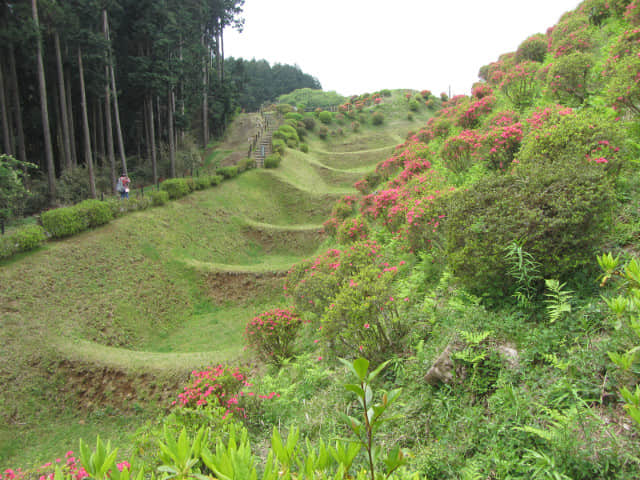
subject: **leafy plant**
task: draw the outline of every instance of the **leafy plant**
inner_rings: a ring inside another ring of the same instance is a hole
[[[343,414],[345,421],[355,436],[354,440],[364,451],[369,468],[371,480],[376,479],[377,464],[380,459],[380,450],[374,441],[375,434],[382,424],[397,417],[385,417],[386,410],[400,397],[402,389],[395,389],[388,393],[384,393],[379,403],[374,403],[374,397],[372,387],[372,383],[389,362],[382,363],[373,371],[369,373],[369,361],[364,358],[359,358],[351,362],[343,359],[339,359],[356,378],[357,383],[344,385],[346,389],[355,394],[362,411],[361,419],[349,415]],[[385,466],[384,478],[389,478],[392,473],[407,462],[407,452],[402,450],[397,443],[382,460]]]
[[[565,314],[571,312],[571,291],[563,290],[566,284],[562,283],[555,279],[545,279],[545,285],[548,291],[544,294],[547,298],[545,301],[547,305],[547,313],[550,323],[553,323],[559,319]]]
[[[161,452],[160,457],[162,465],[158,467],[158,471],[164,474],[163,479],[167,480],[171,479],[182,480],[189,478],[200,478],[198,472],[194,472],[195,467],[199,462],[203,446],[203,442],[208,434],[204,427],[200,428],[192,441],[188,436],[184,427],[176,440],[173,435],[165,425],[164,432],[164,442],[158,439],[158,443]]]
[[[81,439],[79,445],[79,452],[82,465],[91,478],[98,480],[102,480],[108,478],[108,474],[110,470],[117,468],[115,463],[118,452],[118,449],[112,449],[109,440],[105,445],[98,435],[96,442],[95,450],[91,451],[87,445]]]

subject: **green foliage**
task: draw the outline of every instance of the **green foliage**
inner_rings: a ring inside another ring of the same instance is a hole
[[[74,235],[86,229],[85,223],[78,210],[73,207],[62,207],[44,212],[41,216],[41,220],[44,228],[53,238],[60,238]]]
[[[516,54],[516,61],[519,63],[525,61],[539,62],[539,63],[543,62],[547,51],[547,44],[548,42],[546,38],[543,34],[537,34],[530,37],[519,45]]]
[[[169,193],[164,190],[159,191],[152,191],[147,193],[147,194],[151,201],[152,206],[161,206],[165,204],[169,201]]]
[[[303,104],[307,109],[314,110],[317,108],[326,108],[344,103],[345,98],[334,91],[327,92],[319,89],[314,90],[310,88],[301,88],[280,96],[278,99],[279,102],[294,105]]]
[[[378,126],[383,124],[385,119],[384,114],[381,112],[376,111],[372,114],[371,119],[372,124]]]
[[[264,161],[264,167],[267,168],[271,169],[276,168],[280,165],[282,158],[280,154],[274,153],[265,158]]]
[[[318,117],[321,122],[326,125],[330,124],[333,120],[333,116],[331,112],[324,110],[319,113]]]
[[[345,422],[352,432],[356,441],[365,452],[371,480],[376,480],[377,463],[382,461],[385,466],[384,475],[386,479],[396,470],[407,463],[407,452],[402,450],[399,445],[391,448],[386,457],[382,457],[379,446],[375,444],[374,438],[382,424],[394,417],[384,417],[387,410],[401,395],[403,389],[396,389],[383,395],[379,403],[374,403],[374,397],[372,383],[389,362],[382,363],[374,370],[369,373],[369,361],[364,358],[358,358],[352,362],[340,359],[343,364],[349,369],[356,379],[356,383],[344,385],[346,389],[355,394],[362,411],[362,418],[357,418],[350,415],[344,415]]]
[[[247,325],[245,329],[245,336],[248,346],[255,351],[258,357],[264,361],[279,365],[286,359],[291,358],[294,353],[293,348],[299,331],[303,324],[302,320],[299,316],[287,309],[271,309],[253,318]]]
[[[565,284],[560,284],[559,280],[551,279],[545,279],[545,285],[548,291],[545,293],[547,306],[547,313],[550,324],[565,316],[563,315],[571,312],[571,305],[570,301],[572,292],[570,291],[563,290]]]
[[[203,448],[203,443],[209,434],[203,426],[191,441],[184,427],[176,440],[172,432],[165,426],[163,439],[158,439],[158,443],[160,450],[160,460],[163,464],[158,467],[158,471],[163,473],[163,479],[168,480],[172,479],[179,480],[184,480],[188,478],[200,478],[201,476],[196,473],[196,466],[200,461],[200,456],[204,453]]]
[[[92,452],[87,445],[81,440],[79,445],[80,459],[84,468],[90,477],[97,480],[103,480],[108,478],[110,470],[116,469],[115,461],[117,457],[118,449],[112,449],[109,441],[105,445],[98,436],[96,440],[96,448]]]
[[[0,154],[0,221],[6,221],[21,214],[24,206],[24,202],[27,195],[27,191],[22,181],[23,172],[23,168],[32,165],[21,162],[10,156],[5,154]]]
[[[593,58],[588,54],[579,51],[575,51],[556,59],[549,69],[548,76],[548,87],[553,98],[564,105],[575,106],[581,105],[586,99],[589,91],[590,83],[589,76],[591,67],[594,62]]]
[[[540,265],[531,254],[523,250],[522,245],[514,240],[509,243],[505,248],[504,253],[509,266],[507,272],[516,282],[516,287],[514,295],[520,306],[524,308],[530,307],[535,294],[539,289],[538,282],[542,279],[539,273]]]
[[[223,166],[225,167],[221,167],[216,170],[216,174],[222,176],[224,180],[225,179],[227,180],[235,177],[239,175],[239,170],[238,166]]]
[[[37,225],[27,225],[16,229],[4,235],[0,236],[0,260],[8,258],[18,253],[30,251],[35,249],[41,245],[46,241],[46,237],[44,229]]]
[[[508,273],[510,264],[504,254],[504,248],[511,242],[522,239],[522,246],[539,264],[542,277],[567,279],[570,274],[591,264],[594,252],[604,243],[611,208],[614,202],[611,180],[601,165],[585,161],[578,167],[573,159],[562,161],[557,156],[552,170],[540,161],[519,165],[511,176],[484,177],[466,190],[462,190],[450,195],[450,210],[445,224],[446,250],[449,263],[455,273],[472,292],[489,296],[515,293],[516,286]]]
[[[74,206],[83,222],[86,228],[93,228],[107,223],[113,219],[113,213],[107,204],[102,201],[94,199],[89,199],[81,202]]]
[[[185,196],[190,193],[190,189],[189,184],[186,179],[182,178],[175,178],[166,180],[160,184],[161,191],[165,191],[168,193],[169,199],[174,200]]]
[[[300,142],[300,139],[298,133],[295,128],[290,125],[285,124],[280,126],[273,134],[273,139],[283,141],[287,147],[292,148],[297,148]]]
[[[337,227],[337,238],[340,244],[346,244],[364,240],[369,236],[370,229],[367,220],[361,216],[356,218],[346,219]]]

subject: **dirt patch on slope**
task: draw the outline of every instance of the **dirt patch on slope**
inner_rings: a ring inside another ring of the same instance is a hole
[[[281,292],[286,272],[252,273],[218,272],[208,274],[206,280],[207,288],[209,295],[216,303],[221,304],[228,302],[238,303],[242,304],[257,298],[274,296],[272,294]]]
[[[252,241],[261,246],[266,254],[282,252],[297,254],[311,253],[324,240],[325,236],[323,228],[310,229],[306,230],[274,230],[266,228],[260,228],[249,226],[244,229],[244,235]]]
[[[124,413],[134,413],[150,404],[168,408],[173,400],[175,400],[188,380],[188,373],[183,377],[161,378],[148,373],[133,374],[109,367],[99,366],[92,364],[77,363],[66,360],[61,360],[56,369],[56,373],[62,381],[59,393],[62,397],[70,399],[79,411],[89,413],[101,409],[109,408]]]

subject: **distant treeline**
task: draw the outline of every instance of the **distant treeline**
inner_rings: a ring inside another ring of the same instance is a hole
[[[173,177],[180,162],[180,151],[184,146],[207,145],[211,139],[221,135],[234,113],[241,109],[254,111],[261,105],[297,88],[321,88],[318,80],[302,72],[297,66],[281,65],[270,66],[266,61],[225,59],[223,33],[228,28],[241,29],[244,21],[241,17],[244,0],[42,0],[18,1],[0,0],[0,153],[6,153],[39,168],[26,167],[33,186],[50,205],[61,202],[56,190],[61,177],[87,178],[89,196],[95,196],[106,185],[114,191],[118,173],[134,169],[144,172],[146,181],[155,182],[161,177]]]

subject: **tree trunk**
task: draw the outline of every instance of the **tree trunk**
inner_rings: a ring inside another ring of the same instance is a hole
[[[128,174],[127,169],[126,157],[119,113],[118,100],[115,75],[114,69],[112,61],[109,61],[108,67],[110,72],[111,82],[111,87],[113,95],[113,102],[116,127],[116,134],[118,143],[118,147],[123,173]],[[105,35],[110,52],[110,37],[106,10],[103,10],[103,26],[106,31]]]
[[[65,168],[70,168],[72,164],[71,143],[70,139],[68,115],[67,108],[67,102],[65,89],[64,74],[62,62],[62,57],[60,45],[60,40],[58,32],[54,32],[54,39],[58,78],[59,96],[61,119],[62,134],[64,157],[64,162]]]
[[[3,138],[3,145],[4,153],[11,155],[13,155],[13,151],[11,145],[12,144],[11,139],[12,134],[9,125],[9,113],[7,107],[5,85],[3,71],[3,63],[0,58],[0,114],[2,126]]]
[[[18,158],[25,163],[27,159],[23,124],[21,103],[20,100],[20,94],[17,77],[15,54],[12,44],[9,44],[9,59],[13,98],[13,104],[15,115],[15,122],[17,133],[17,140],[18,144],[17,148]]]
[[[103,105],[100,101],[96,101],[95,104],[94,111],[98,113],[96,113],[97,118],[96,127],[98,143],[97,144],[97,150],[100,157],[100,166],[104,165],[104,162],[106,158],[105,145],[105,133],[104,118]]]
[[[109,71],[110,59],[109,50],[107,50],[107,56],[105,66],[105,102],[104,106],[105,122],[105,130],[108,160],[110,168],[112,192],[115,194],[117,185],[117,179],[115,155],[113,139],[110,96],[110,86]],[[106,40],[108,41],[108,23],[106,10],[103,10],[103,32]]]
[[[75,123],[73,111],[73,104],[71,92],[71,75],[67,75],[65,79],[66,87],[67,108],[68,112],[69,129],[72,160],[72,165],[77,167],[78,163],[78,157],[76,145],[75,130]]]
[[[174,110],[175,106],[174,101],[174,93],[173,88],[170,87],[169,91],[168,106],[168,128],[169,146],[170,168],[170,176],[175,179],[176,173],[176,165],[174,131]]]
[[[152,95],[148,95],[148,99],[146,103],[148,110],[148,122],[150,145],[150,149],[152,165],[153,177],[153,182],[155,186],[158,182],[157,167],[157,163],[156,150],[154,125],[153,100],[151,96]]]
[[[81,48],[78,48],[78,62],[81,97],[82,116],[83,124],[84,141],[85,151],[85,160],[88,168],[90,192],[92,198],[97,198],[95,183],[95,178],[93,168],[90,134],[89,127],[87,105],[84,79],[84,75]]]
[[[203,63],[202,76],[203,74],[202,83],[202,111],[203,133],[203,142],[205,149],[208,144],[209,140],[208,113],[208,71],[209,59],[205,57]],[[206,52],[210,57],[210,52],[208,47],[205,43],[205,36],[203,32],[202,39],[202,44]]]
[[[42,51],[42,41],[40,32],[37,5],[37,0],[32,0],[32,12],[37,34],[37,49],[36,54],[41,111],[45,149],[45,154],[47,170],[47,176],[49,191],[49,200],[52,205],[55,203],[56,193],[55,174],[55,170],[48,112],[46,83]]]

